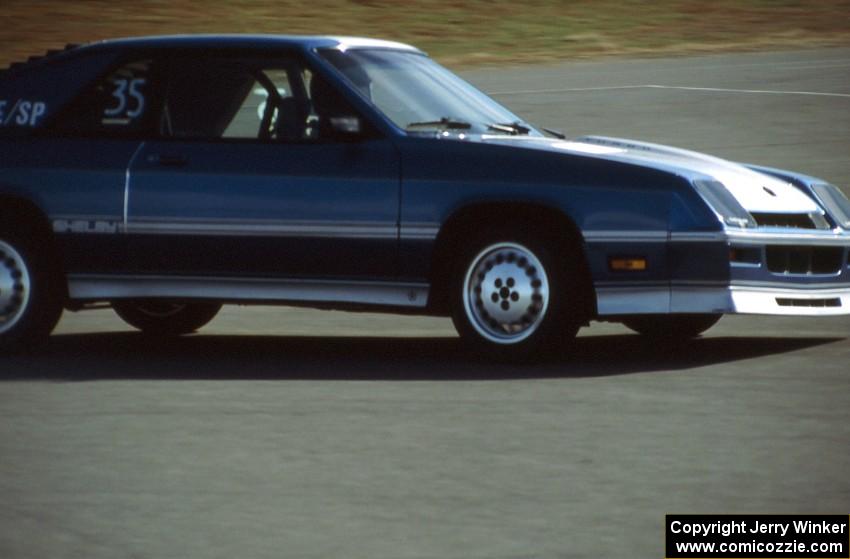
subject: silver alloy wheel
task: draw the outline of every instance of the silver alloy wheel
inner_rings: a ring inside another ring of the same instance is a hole
[[[500,344],[513,344],[523,341],[536,331],[545,317],[549,302],[549,284],[546,271],[539,260],[530,249],[514,243],[498,243],[484,249],[473,260],[467,271],[463,285],[463,305],[468,320],[479,334],[489,341]]]
[[[7,332],[15,326],[20,320],[27,308],[31,292],[31,279],[25,261],[18,251],[10,245],[0,240],[0,334]]]

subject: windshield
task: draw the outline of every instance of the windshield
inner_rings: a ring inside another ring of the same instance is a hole
[[[456,130],[462,132],[519,135],[541,135],[508,110],[425,55],[404,51],[352,49],[344,52],[327,48],[319,53],[338,70],[385,115],[399,127],[411,132],[432,132],[436,130]]]

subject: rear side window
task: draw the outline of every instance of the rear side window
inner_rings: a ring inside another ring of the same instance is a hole
[[[81,54],[73,50],[32,57],[29,62],[16,64],[14,69],[0,70],[0,136],[24,136],[34,133],[46,133],[54,124],[59,115],[80,97],[80,93],[93,85],[94,81],[113,65],[116,57],[114,52],[85,52]]]
[[[141,58],[124,63],[86,89],[58,119],[55,127],[56,131],[63,134],[108,137],[142,136],[153,129],[161,98],[161,80],[152,58]]]

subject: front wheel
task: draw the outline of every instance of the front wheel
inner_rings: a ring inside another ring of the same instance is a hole
[[[637,315],[623,320],[623,324],[632,330],[647,337],[670,340],[684,340],[697,337],[716,324],[723,315],[717,314],[670,314],[666,315]]]
[[[221,308],[222,304],[203,302],[181,303],[153,300],[122,300],[113,302],[112,306],[115,311],[125,322],[147,334],[159,336],[177,336],[191,333],[199,329],[208,323],[217,315]]]
[[[568,343],[573,339],[582,321],[579,310],[582,296],[578,287],[576,270],[570,268],[570,257],[566,253],[556,258],[553,252],[554,245],[533,234],[518,230],[513,233],[498,237],[483,237],[470,243],[459,259],[454,281],[453,321],[460,334],[486,355],[503,358],[540,356]]]

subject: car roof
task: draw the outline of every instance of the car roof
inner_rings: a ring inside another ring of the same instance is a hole
[[[376,39],[357,37],[290,35],[262,34],[189,34],[181,35],[146,36],[104,40],[80,46],[75,51],[90,50],[136,48],[267,48],[282,47],[295,47],[311,49],[318,48],[336,48],[344,50],[351,48],[376,48],[400,50],[422,53],[418,48],[402,43]]]
[[[26,61],[12,63],[7,69],[0,68],[0,79],[8,74],[41,67],[46,64],[74,59],[79,55],[90,54],[99,54],[112,55],[126,49],[203,49],[232,48],[236,49],[291,48],[309,49],[328,48],[343,50],[363,48],[376,49],[401,50],[425,55],[426,53],[410,45],[398,42],[360,37],[259,34],[186,34],[180,35],[145,36],[110,39],[80,45],[76,44],[68,44],[63,49],[49,50],[46,54],[30,56]]]

